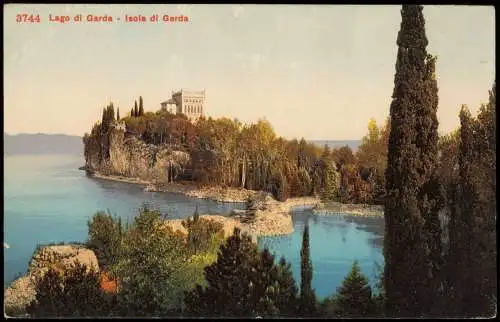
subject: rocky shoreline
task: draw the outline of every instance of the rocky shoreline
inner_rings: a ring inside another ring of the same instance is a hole
[[[313,207],[320,202],[318,199],[305,197],[288,199],[284,202],[275,201],[269,194],[262,192],[255,192],[253,196],[247,201],[248,205],[248,210],[233,210],[228,216],[212,215],[201,215],[200,217],[222,223],[225,234],[227,236],[231,235],[235,227],[239,227],[242,232],[251,236],[255,243],[259,237],[266,236],[288,235],[294,231],[291,213],[292,208],[297,207]],[[172,227],[174,231],[179,230],[185,233],[186,231],[182,224],[183,219],[165,220],[166,224]]]
[[[184,194],[189,197],[212,200],[217,202],[226,203],[243,203],[247,201],[249,197],[253,196],[258,192],[241,188],[225,188],[219,187],[199,186],[195,184],[187,182],[178,182],[166,184],[160,184],[145,180],[121,176],[109,175],[104,175],[97,172],[91,173],[91,177],[107,180],[123,182],[142,185],[145,186],[144,190],[148,192],[164,192]]]
[[[380,205],[374,205],[352,204],[344,204],[337,202],[319,202],[313,209],[313,213],[319,215],[347,215],[367,217],[384,217],[384,207]]]
[[[223,223],[231,234],[235,225],[255,239],[261,236],[287,235],[293,232],[293,225],[291,211],[295,208],[311,208],[314,214],[321,215],[341,215],[370,216],[383,217],[383,207],[376,205],[367,205],[345,204],[334,202],[323,202],[317,197],[303,197],[291,198],[283,202],[277,201],[268,193],[238,188],[206,187],[186,182],[178,182],[167,184],[159,184],[149,181],[133,178],[119,176],[105,175],[95,172],[91,175],[96,178],[144,185],[146,191],[178,193],[194,198],[207,199],[223,203],[248,203],[248,210],[235,210],[228,216],[202,215]],[[167,221],[167,223],[173,225],[174,229],[183,230],[180,219]]]

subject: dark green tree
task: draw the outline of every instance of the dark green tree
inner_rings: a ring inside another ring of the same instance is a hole
[[[443,262],[442,253],[442,238],[441,223],[439,217],[439,213],[445,204],[445,194],[444,187],[439,179],[439,163],[438,146],[439,142],[437,113],[438,105],[438,91],[437,82],[435,74],[435,67],[436,57],[427,54],[426,61],[426,71],[425,78],[427,90],[427,101],[423,104],[424,108],[417,114],[417,146],[420,150],[421,156],[421,161],[418,170],[421,176],[421,187],[419,193],[419,206],[421,214],[425,221],[424,229],[426,234],[428,251],[430,272],[429,283],[429,291],[433,292],[434,296],[428,309],[428,313],[440,316],[443,314],[440,306],[442,294],[440,288]]]
[[[119,121],[120,119],[120,115],[119,108],[117,108],[117,113],[116,120]]]
[[[143,100],[141,95],[139,98],[139,116],[144,116],[144,113]]]
[[[107,130],[108,124],[107,110],[104,106],[102,113],[101,124],[101,130],[104,134]]]
[[[137,105],[137,101],[134,101],[134,117],[138,117],[139,115],[139,110]]]
[[[228,238],[224,244],[220,248],[217,260],[215,263],[205,268],[205,278],[209,287],[205,288],[199,285],[191,292],[187,293],[185,298],[187,315],[192,316],[213,316],[236,317],[246,317],[255,316],[255,299],[252,299],[251,287],[254,282],[251,278],[253,274],[251,269],[256,267],[258,256],[257,246],[253,244],[249,236],[241,233],[239,229],[235,228],[234,234]]]
[[[112,102],[107,106],[107,109],[106,114],[107,114],[106,118],[108,122],[109,123],[110,123],[115,120],[115,116],[114,105]]]
[[[300,299],[300,304],[299,311],[302,316],[313,316],[316,312],[316,296],[314,291],[312,287],[313,271],[312,262],[310,257],[309,232],[309,227],[306,223],[303,234],[302,246],[300,254],[301,256],[301,276]]]
[[[119,255],[122,238],[122,226],[120,218],[114,218],[110,213],[98,212],[88,222],[88,246],[94,251],[99,262],[99,266],[104,269],[111,265],[115,264]]]
[[[397,41],[398,51],[393,99],[390,109],[391,123],[388,151],[388,162],[386,174],[385,226],[386,232],[384,242],[385,268],[385,290],[387,294],[387,307],[389,315],[412,317],[430,314],[438,292],[436,278],[438,269],[436,256],[441,254],[431,254],[431,250],[439,249],[439,226],[436,222],[440,188],[435,179],[435,173],[437,158],[437,120],[435,116],[437,105],[437,87],[433,79],[434,60],[426,53],[427,39],[425,33],[425,21],[422,13],[423,7],[419,5],[404,5],[401,12],[402,22]]]
[[[296,288],[289,265],[282,260],[278,266],[274,262],[274,256],[266,249],[260,252],[249,236],[241,233],[237,227],[234,232],[220,248],[216,262],[205,268],[205,276],[208,286],[204,288],[198,284],[193,291],[187,293],[185,299],[187,316],[252,317],[267,317],[281,315],[292,315],[295,311]]]
[[[88,271],[86,266],[77,262],[73,267],[60,273],[51,267],[46,274],[37,280],[35,285],[36,293],[36,298],[27,306],[27,312],[32,317],[41,317],[45,318],[52,317],[103,317],[111,314],[114,300],[112,295],[105,294],[100,285],[100,278],[99,273],[93,270]]]
[[[291,269],[291,264],[287,262],[284,257],[281,257],[276,271],[277,275],[275,282],[275,289],[274,305],[278,308],[280,312],[280,316],[285,316],[292,317],[297,314],[298,304],[298,288]]]
[[[347,275],[342,284],[338,289],[335,299],[335,313],[336,317],[345,318],[366,317],[374,313],[374,304],[372,298],[372,292],[367,278],[361,272],[357,261],[355,261],[349,274]]]
[[[134,117],[135,115],[135,113],[134,108],[131,108],[130,115],[130,117]]]
[[[450,248],[447,273],[451,286],[449,306],[455,315],[462,317],[490,317],[494,315],[496,310],[497,283],[496,236],[496,127],[495,84],[490,94],[490,102],[486,105],[481,106],[477,119],[473,118],[467,108],[463,105],[460,115],[459,177],[456,193],[456,207],[452,207],[450,225]]]

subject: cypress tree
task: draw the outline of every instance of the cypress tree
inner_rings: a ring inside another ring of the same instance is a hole
[[[117,115],[116,118],[118,122],[120,119],[119,107],[118,109],[117,107]]]
[[[103,107],[102,116],[101,124],[103,125],[106,124],[107,120],[107,112],[105,107]]]
[[[440,289],[443,262],[442,257],[442,238],[441,223],[439,217],[440,210],[444,207],[445,201],[445,197],[444,188],[440,182],[438,171],[439,160],[438,153],[438,145],[439,141],[437,112],[438,106],[438,92],[437,81],[435,75],[435,69],[436,57],[431,55],[427,55],[426,60],[426,66],[425,83],[427,91],[426,100],[423,105],[423,109],[417,113],[417,146],[420,150],[421,156],[418,171],[421,175],[421,179],[419,195],[419,207],[422,218],[426,221],[424,226],[428,255],[429,278],[428,281],[428,292],[433,296],[427,296],[430,305],[426,309],[429,314],[442,315],[440,304],[442,295]]]
[[[450,307],[454,311],[451,313],[462,315],[466,309],[460,307],[464,301],[467,290],[470,271],[470,242],[474,237],[472,234],[472,226],[473,200],[474,188],[468,178],[472,177],[473,145],[472,135],[473,127],[473,120],[467,107],[463,105],[459,114],[460,120],[459,168],[459,183],[457,188],[456,197],[457,207],[452,208],[450,223],[450,240],[449,271],[452,275],[450,277],[453,288],[450,300]]]
[[[384,282],[387,295],[387,308],[390,315],[413,317],[429,314],[437,291],[435,257],[430,251],[439,248],[439,227],[436,223],[440,189],[435,178],[435,171],[437,159],[437,119],[435,114],[437,107],[437,86],[433,77],[435,59],[427,54],[426,47],[428,43],[425,33],[425,21],[422,13],[423,7],[419,5],[403,5],[401,28],[397,38],[398,50],[393,100],[390,107],[391,125],[388,149],[388,163],[386,171],[385,230],[384,248],[385,262]]]
[[[139,116],[139,112],[137,104],[137,101],[135,101],[134,104],[134,116],[137,117]]]
[[[111,102],[108,106],[108,118],[109,122],[114,121],[115,119],[114,104]]]
[[[144,116],[144,112],[143,101],[142,96],[140,96],[139,101],[139,116]]]
[[[448,271],[452,286],[450,302],[450,307],[455,309],[452,313],[462,317],[493,316],[495,312],[497,288],[496,227],[496,127],[495,84],[490,94],[490,103],[486,106],[482,106],[476,120],[471,115],[467,108],[463,105],[460,114],[460,121],[459,178],[456,203],[458,207],[452,208],[450,224],[450,251]]]
[[[131,108],[130,115],[130,117],[134,117],[135,116],[134,112],[134,108]]]
[[[303,232],[302,248],[300,253],[301,257],[301,276],[300,299],[300,306],[299,311],[302,316],[312,316],[315,312],[316,297],[312,285],[313,271],[312,262],[310,258],[309,231],[309,227],[307,223]]]

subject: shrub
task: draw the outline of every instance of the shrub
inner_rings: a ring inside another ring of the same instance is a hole
[[[200,218],[198,213],[195,212],[194,216],[182,222],[182,225],[188,230],[187,242],[189,250],[191,254],[197,254],[203,252],[216,252],[224,236],[223,226],[221,223],[208,219]]]
[[[111,312],[112,304],[112,297],[106,295],[101,288],[99,273],[92,269],[88,271],[86,266],[77,262],[72,268],[62,271],[52,267],[43,277],[38,279],[35,286],[36,292],[36,298],[27,306],[27,312],[33,317],[95,317],[106,316]]]
[[[94,251],[99,262],[100,267],[106,268],[116,262],[117,260],[120,249],[120,245],[122,237],[122,228],[121,219],[113,218],[110,213],[98,212],[88,222],[88,247]]]
[[[118,299],[119,303],[119,314],[123,316],[164,316],[176,311],[181,305],[184,280],[182,276],[187,258],[185,242],[182,236],[174,233],[170,227],[163,225],[160,213],[156,211],[151,211],[145,208],[138,215],[123,237],[119,261],[113,267],[113,274],[119,281]]]

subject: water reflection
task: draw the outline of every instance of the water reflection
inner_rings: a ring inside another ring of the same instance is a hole
[[[215,214],[226,215],[235,209],[246,209],[245,203],[222,203],[214,201],[188,197],[182,194],[176,193],[152,192],[144,192],[144,186],[130,183],[113,181],[96,178],[92,178],[92,181],[100,188],[98,193],[105,195],[108,200],[113,199],[122,200],[125,193],[137,206],[134,210],[136,214],[139,207],[144,203],[150,208],[159,210],[162,213],[168,214],[168,218],[176,219],[191,216],[198,208],[198,212],[202,214]]]
[[[300,250],[302,242],[302,235],[305,225],[309,223],[310,233],[311,257],[314,271],[313,284],[317,294],[321,298],[331,294],[339,287],[350,269],[354,260],[358,260],[360,268],[373,284],[376,271],[376,262],[382,265],[383,259],[381,245],[383,233],[383,218],[373,218],[337,215],[318,216],[313,214],[311,210],[297,210],[293,211],[294,232],[288,236],[265,237],[259,238],[259,246],[262,248],[266,247],[276,255],[276,260],[283,255],[291,264],[294,277],[300,284]]]

